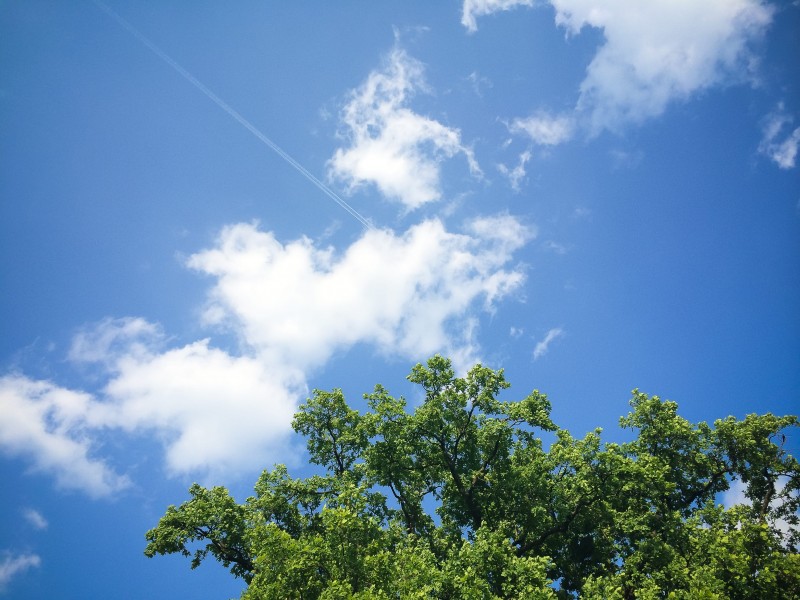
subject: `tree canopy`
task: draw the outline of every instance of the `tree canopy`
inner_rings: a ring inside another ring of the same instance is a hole
[[[146,533],[146,555],[180,553],[190,558],[193,569],[210,555],[247,583],[242,599],[444,598],[463,599],[510,598],[699,599],[800,598],[799,463],[786,449],[787,432],[798,425],[797,416],[754,415],[693,424],[677,414],[677,404],[633,390],[630,413],[619,422],[634,438],[626,443],[602,443],[599,428],[579,439],[552,423],[550,401],[536,390],[520,401],[500,401],[501,392],[509,386],[502,371],[477,365],[464,377],[457,377],[449,360],[436,356],[412,369],[409,380],[424,389],[424,399],[413,409],[379,385],[365,397],[369,409],[362,413],[348,405],[341,390],[317,391],[299,408],[292,427],[306,438],[310,461],[320,466],[319,474],[303,479],[292,478],[282,464],[262,473],[255,486],[255,495],[238,504],[224,487],[191,486],[189,501],[168,508],[156,527]],[[740,481],[747,501],[726,507],[719,503],[719,495]]]

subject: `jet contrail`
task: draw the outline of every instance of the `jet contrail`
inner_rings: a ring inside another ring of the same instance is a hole
[[[245,118],[145,36],[124,18],[100,0],[91,0],[95,5],[113,19],[139,41],[228,114],[287,162],[324,193],[368,229],[375,229],[370,221],[363,216],[339,196]]]

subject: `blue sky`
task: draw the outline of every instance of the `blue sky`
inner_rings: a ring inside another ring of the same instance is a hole
[[[243,500],[262,468],[285,462],[298,477],[308,473],[303,446],[289,428],[292,413],[314,388],[342,387],[354,404],[377,383],[415,399],[405,379],[412,365],[438,352],[451,356],[462,371],[477,361],[506,370],[513,398],[537,388],[550,396],[555,422],[579,435],[600,425],[609,441],[626,435],[616,427],[634,387],[677,401],[686,417],[696,421],[755,412],[796,413],[800,388],[800,60],[800,7],[796,1],[712,0],[701,2],[594,0],[338,3],[86,2],[8,1],[0,4],[0,462],[0,593],[16,598],[213,598],[238,596],[242,584],[211,563],[192,572],[180,556],[146,560],[143,536],[170,503],[181,503],[191,482],[226,485]]]

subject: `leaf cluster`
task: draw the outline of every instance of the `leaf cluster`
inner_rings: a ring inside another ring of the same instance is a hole
[[[413,410],[378,384],[365,398],[369,409],[362,413],[348,405],[341,390],[317,391],[300,407],[292,426],[306,438],[310,458],[324,473],[294,480],[283,465],[261,474],[254,495],[238,505],[224,488],[192,486],[190,499],[178,507],[170,506],[156,527],[147,533],[146,555],[184,553],[195,567],[210,554],[248,584],[244,599],[425,598],[481,599],[490,598],[800,598],[800,573],[798,520],[800,473],[797,460],[785,449],[787,432],[798,425],[797,416],[754,415],[693,424],[678,415],[676,404],[634,390],[630,412],[619,423],[636,434],[628,444],[602,443],[600,429],[578,439],[551,422],[549,400],[537,390],[517,402],[498,399],[508,385],[502,372],[477,365],[464,377],[456,376],[448,359],[436,356],[414,368],[408,379],[422,388],[425,400]],[[745,502],[725,509],[717,500],[738,479],[744,486]],[[555,439],[546,449],[541,437],[548,431]]]

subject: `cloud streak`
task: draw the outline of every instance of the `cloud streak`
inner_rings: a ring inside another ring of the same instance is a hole
[[[3,591],[12,579],[19,574],[24,572],[31,568],[41,566],[41,559],[38,555],[32,554],[24,554],[16,555],[6,554],[0,561],[0,591]]]
[[[94,4],[113,19],[143,45],[230,116],[302,175],[368,229],[372,227],[371,222],[362,215],[278,145],[231,106],[171,57],[119,14],[104,3],[99,0],[93,0]]]
[[[40,512],[32,508],[27,508],[23,510],[23,516],[28,523],[36,530],[44,530],[48,528],[49,524],[48,522]]]
[[[553,328],[548,331],[543,340],[537,343],[533,352],[533,360],[537,360],[547,353],[552,342],[564,335],[564,331],[560,328]]]

